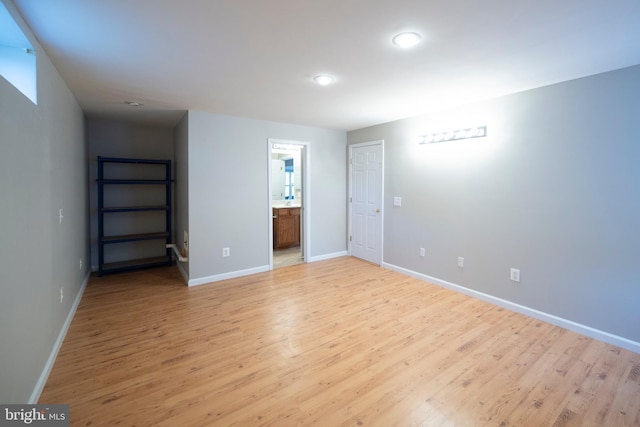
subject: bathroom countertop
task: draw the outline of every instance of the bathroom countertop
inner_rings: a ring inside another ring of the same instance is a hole
[[[283,204],[278,204],[276,205],[272,205],[272,207],[277,209],[288,208],[299,208],[302,206],[299,204],[293,204],[289,205]]]

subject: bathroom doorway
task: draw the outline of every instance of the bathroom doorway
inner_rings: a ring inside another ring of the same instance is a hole
[[[268,139],[268,149],[269,171],[268,175],[270,232],[269,245],[269,263],[270,269],[278,268],[307,262],[309,243],[308,211],[309,199],[309,146],[307,142]]]

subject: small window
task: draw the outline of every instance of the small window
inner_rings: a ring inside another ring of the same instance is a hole
[[[286,159],[285,162],[285,199],[290,200],[294,199],[294,172],[293,159]]]
[[[0,75],[20,91],[35,104],[37,104],[36,61],[36,57],[35,50],[2,2],[0,2]]]

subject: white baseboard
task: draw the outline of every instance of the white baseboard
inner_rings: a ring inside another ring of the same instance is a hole
[[[189,280],[187,272],[185,271],[183,266],[182,263],[176,261],[176,265],[179,271],[187,284],[188,284]]]
[[[308,262],[314,262],[326,260],[339,257],[345,256],[349,255],[347,251],[341,251],[339,252],[331,253],[317,256],[313,257],[309,257]]]
[[[205,284],[238,277],[269,271],[269,266],[268,265],[264,266],[258,267],[226,273],[194,279],[188,280],[188,286],[193,286]]]
[[[464,294],[499,306],[552,324],[572,331],[640,354],[640,343],[569,320],[490,295],[430,276],[410,270],[391,264],[383,263],[382,267],[399,272],[418,279],[449,289],[459,292]]]
[[[269,271],[270,270],[268,265],[242,270],[194,279],[189,279],[186,273],[178,263],[178,267],[189,286],[195,286],[243,276]],[[348,255],[347,251],[342,251],[340,252],[332,253],[314,257],[310,257],[306,262],[315,262],[329,259]]]
[[[28,401],[29,404],[37,404],[55,362],[58,353],[61,347],[70,325],[76,312],[85,290],[89,280],[92,270],[90,269],[83,281],[64,323],[60,331],[45,365],[35,386]]]

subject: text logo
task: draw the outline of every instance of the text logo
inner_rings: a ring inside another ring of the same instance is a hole
[[[4,405],[0,404],[0,427],[9,426],[27,426],[50,427],[69,427],[69,405],[55,404],[57,405],[26,405],[12,404]]]

